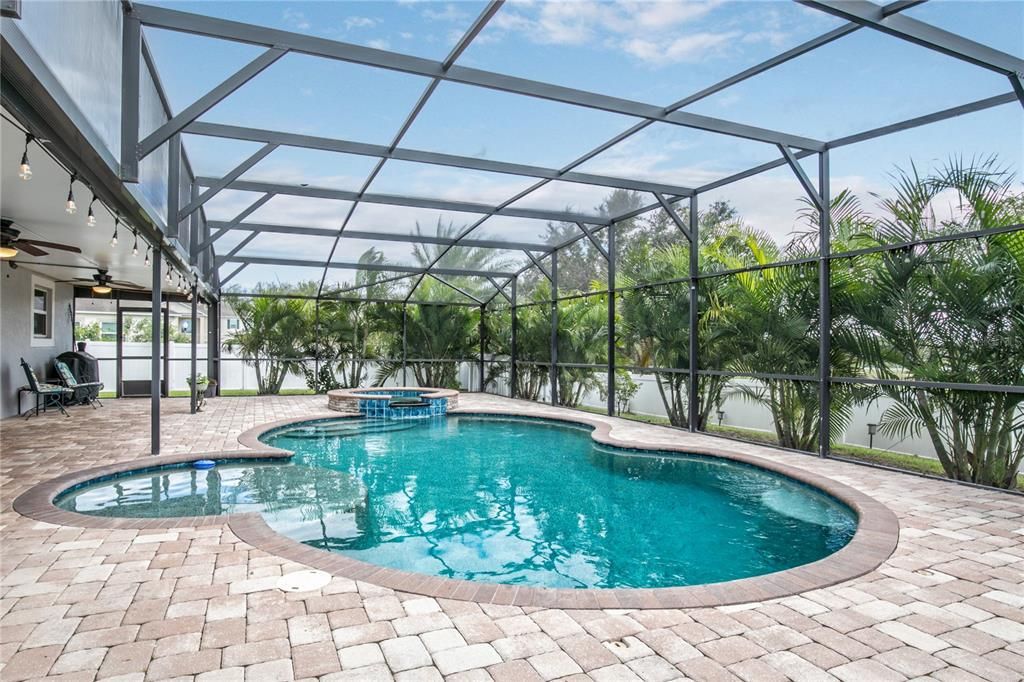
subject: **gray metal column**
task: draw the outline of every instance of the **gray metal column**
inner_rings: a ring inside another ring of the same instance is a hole
[[[151,319],[152,329],[151,352],[151,454],[156,455],[160,454],[160,383],[162,367],[161,356],[162,352],[161,323],[162,252],[158,247],[153,250],[152,265]]]
[[[689,271],[690,276],[689,287],[689,328],[688,417],[689,431],[694,432],[698,431],[700,410],[698,402],[699,398],[698,373],[698,318],[699,228],[698,195],[694,194],[690,197],[689,206],[689,226],[690,238]]]
[[[123,18],[122,33],[121,129],[121,160],[120,177],[125,182],[138,183],[139,162],[138,153],[140,109],[141,29],[139,20],[126,11]]]
[[[607,359],[608,370],[607,383],[607,409],[609,416],[615,416],[616,394],[615,386],[616,364],[616,323],[615,316],[616,310],[615,295],[617,259],[616,254],[616,226],[614,223],[608,227],[607,257],[608,279],[608,292]]]
[[[831,394],[830,379],[831,375],[830,360],[831,334],[830,265],[830,236],[831,232],[830,203],[830,183],[829,152],[825,150],[819,154],[819,192],[822,204],[819,223],[819,337],[819,369],[818,373],[819,389],[819,456],[826,457],[830,454],[830,424]]]
[[[191,376],[190,407],[190,414],[196,414],[198,405],[197,386],[196,378],[197,374],[198,328],[198,296],[197,287],[193,284],[191,288],[192,297],[191,304],[191,355],[190,372]]]
[[[517,289],[518,275],[511,280],[511,331],[510,364],[510,397],[517,398],[517,326]]]
[[[549,369],[550,399],[551,405],[558,405],[558,318],[558,252],[554,251],[551,257],[551,302],[550,325],[550,364]]]
[[[486,309],[485,305],[480,305],[480,317],[478,330],[479,340],[479,370],[480,374],[479,381],[479,389],[481,393],[485,392],[485,313]]]
[[[407,304],[403,303],[402,316],[402,385],[407,386],[407,341]]]
[[[220,395],[221,388],[220,383],[220,302],[214,302],[208,306],[207,362],[207,374],[210,379],[217,381],[213,395]]]
[[[168,185],[167,208],[167,237],[180,239],[179,229],[180,225],[179,214],[180,201],[181,151],[181,137],[179,133],[171,137],[168,143]]]

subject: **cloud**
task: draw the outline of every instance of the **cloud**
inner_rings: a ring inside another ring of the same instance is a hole
[[[512,2],[495,16],[483,38],[492,43],[509,33],[518,33],[534,43],[575,46],[598,45],[623,52],[645,64],[659,66],[688,62],[698,62],[736,48],[739,43],[747,44],[769,42],[775,47],[787,37],[781,28],[776,11],[759,12],[757,30],[740,30],[729,16],[718,17],[714,22],[703,22],[724,0],[680,1],[617,0],[609,1],[580,0],[576,2]]]
[[[627,53],[643,61],[652,63],[663,62],[677,63],[682,62],[700,62],[711,53],[720,53],[738,37],[737,32],[719,33],[702,32],[683,36],[666,41],[635,38],[625,41],[620,45]]]
[[[414,38],[414,34],[410,32],[404,31],[399,33],[399,35],[402,39],[406,40],[410,40]]]
[[[385,39],[371,39],[365,43],[370,47],[377,49],[385,50],[389,49],[390,45],[389,41]]]
[[[285,23],[298,30],[308,30],[311,28],[311,24],[302,11],[297,10],[290,8],[284,8],[283,17]]]
[[[429,21],[458,22],[464,21],[468,15],[457,7],[454,3],[447,3],[439,10],[429,6],[423,9],[421,15]]]
[[[344,21],[344,25],[347,31],[356,28],[370,28],[376,26],[378,22],[378,20],[369,17],[357,16],[349,16]]]

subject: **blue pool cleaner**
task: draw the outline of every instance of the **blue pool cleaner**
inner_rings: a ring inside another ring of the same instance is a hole
[[[193,466],[195,469],[204,470],[212,469],[215,465],[214,460],[204,459],[193,461]]]

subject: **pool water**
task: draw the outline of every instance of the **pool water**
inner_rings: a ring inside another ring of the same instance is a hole
[[[274,530],[310,545],[383,566],[444,577],[522,585],[571,588],[652,588],[717,582],[774,572],[814,561],[843,548],[856,531],[856,515],[847,505],[816,489],[770,471],[718,458],[618,449],[595,443],[588,428],[542,420],[463,415],[422,421],[324,420],[278,429],[262,437],[267,444],[296,452],[289,464],[226,463],[207,471],[175,469],[131,475],[68,492],[57,501],[59,507],[83,513],[120,516],[182,516],[259,510]]]

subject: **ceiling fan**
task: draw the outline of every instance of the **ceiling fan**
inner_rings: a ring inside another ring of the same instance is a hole
[[[90,278],[76,278],[72,280],[66,280],[66,282],[83,282],[92,283],[92,291],[97,294],[108,294],[115,288],[123,289],[144,290],[144,287],[135,284],[130,282],[118,280],[113,280],[106,269],[97,269],[97,273]]]
[[[21,251],[33,256],[46,256],[49,252],[38,247],[43,247],[75,253],[81,253],[80,248],[70,245],[31,239],[24,239],[20,237],[21,231],[15,227],[13,220],[5,218],[0,220],[0,258],[7,259],[16,257]]]

